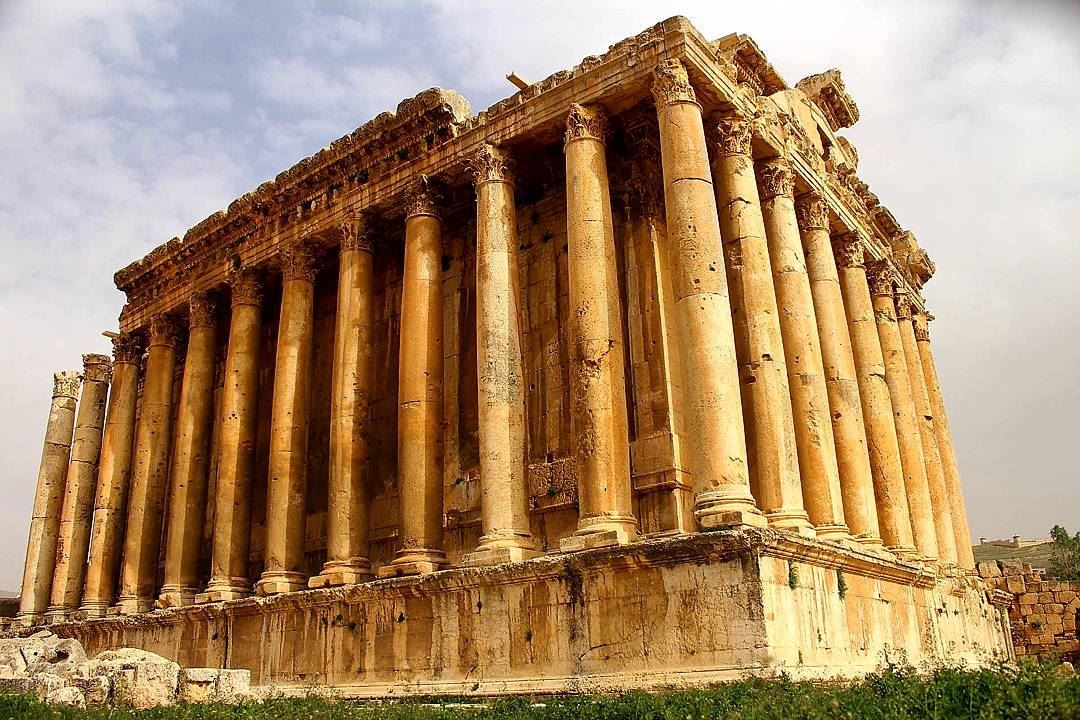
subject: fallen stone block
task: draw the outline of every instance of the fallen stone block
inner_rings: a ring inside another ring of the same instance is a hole
[[[189,668],[183,670],[179,694],[180,702],[197,703],[221,702],[234,703],[250,697],[250,670],[204,668]]]
[[[87,699],[85,693],[79,688],[72,685],[66,685],[47,694],[44,699],[47,703],[52,704],[83,708],[87,703]]]

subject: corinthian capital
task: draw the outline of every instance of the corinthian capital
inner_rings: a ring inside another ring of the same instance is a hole
[[[231,305],[234,307],[242,305],[252,305],[257,306],[261,305],[263,285],[261,274],[256,270],[249,268],[237,268],[229,272],[227,281],[231,291]]]
[[[779,196],[792,197],[794,188],[794,173],[787,160],[777,157],[758,163],[757,180],[761,199],[769,199]]]
[[[217,319],[217,307],[212,295],[206,292],[197,292],[193,293],[189,301],[189,328],[202,327],[215,327]]]
[[[894,300],[897,311],[897,316],[899,320],[908,321],[912,319],[912,304],[909,294],[905,291],[897,290],[894,294]]]
[[[339,226],[341,234],[340,252],[357,251],[357,250],[369,253],[373,253],[373,224],[371,214],[364,212],[354,212],[344,219]]]
[[[608,126],[606,113],[600,108],[596,106],[585,106],[575,103],[570,105],[565,136],[565,143],[584,138],[596,139],[603,142],[606,137]]]
[[[723,156],[730,155],[750,155],[753,133],[752,124],[745,118],[736,114],[714,114],[708,128],[710,139],[717,147],[718,154]]]
[[[411,217],[425,215],[439,217],[439,204],[442,198],[427,175],[421,175],[419,179],[408,192],[405,199],[405,209],[406,217]]]
[[[870,288],[871,294],[879,296],[887,296],[892,297],[895,289],[895,276],[893,270],[885,260],[878,260],[867,264],[866,269],[867,277]]]
[[[77,397],[82,379],[82,375],[76,371],[69,371],[56,372],[54,376],[53,397],[68,397],[73,399]]]
[[[179,343],[181,335],[181,327],[174,316],[160,314],[152,317],[150,321],[149,332],[149,346],[164,345],[175,348]]]
[[[110,382],[112,373],[112,360],[109,356],[101,354],[84,354],[82,357],[84,369],[83,376],[86,382]]]
[[[862,268],[864,264],[864,254],[862,242],[855,233],[846,233],[832,238],[835,260],[838,267],[843,268]]]
[[[143,338],[139,333],[121,333],[112,339],[114,362],[119,363],[123,362],[137,364],[143,353]]]
[[[651,89],[656,105],[660,107],[682,102],[696,103],[696,97],[694,89],[690,83],[685,66],[679,59],[667,59],[659,63],[654,69]]]
[[[512,160],[506,152],[497,148],[490,144],[485,143],[475,154],[466,161],[467,168],[474,179],[475,184],[479,185],[485,182],[513,182],[512,170],[513,166]]]
[[[302,280],[313,283],[316,269],[316,259],[313,247],[302,241],[298,241],[284,247],[280,252],[279,257],[283,281]]]
[[[916,340],[920,342],[929,342],[930,339],[929,334],[927,313],[921,311],[913,313],[912,320]]]
[[[829,226],[827,205],[822,197],[816,193],[811,192],[803,194],[796,198],[795,205],[796,214],[800,230],[804,232],[811,230],[828,230]]]

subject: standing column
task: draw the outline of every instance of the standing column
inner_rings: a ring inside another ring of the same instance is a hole
[[[843,538],[848,536],[830,413],[829,400],[813,298],[794,206],[794,175],[788,162],[781,158],[775,158],[758,164],[758,182],[775,287],[787,369],[804,504],[818,536],[822,538]]]
[[[632,542],[637,536],[637,523],[632,513],[628,425],[619,287],[605,148],[607,120],[602,108],[571,104],[565,138],[569,305],[570,384],[572,411],[572,444],[578,477],[579,513],[577,531],[559,544],[564,551]]]
[[[520,303],[514,187],[506,154],[486,144],[471,160],[470,167],[475,179],[477,204],[476,261],[477,354],[481,501],[483,534],[475,551],[465,558],[466,565],[487,565],[523,560],[538,554],[530,531],[526,467],[525,394],[521,348]]]
[[[727,525],[765,526],[765,518],[755,505],[750,489],[738,369],[726,275],[718,270],[723,264],[723,249],[701,111],[681,60],[666,60],[656,67],[652,89],[658,112],[665,195],[667,237],[673,267],[672,286],[682,371],[683,404],[689,441],[689,468],[695,491],[695,516],[702,529]]]
[[[743,387],[743,403],[752,486],[759,505],[765,512],[771,526],[813,536],[814,531],[804,508],[789,384],[768,247],[751,151],[752,129],[749,122],[738,116],[723,116],[714,120],[715,158],[713,168],[721,232],[724,239],[728,280],[731,290],[736,346]],[[720,272],[720,267],[711,267],[710,272]]]
[[[80,373],[73,371],[63,371],[55,374],[51,405],[39,470],[23,574],[18,615],[19,624],[30,625],[40,623],[49,602],[59,529],[61,508],[75,421],[76,398],[81,380]]]
[[[863,248],[860,239],[851,232],[834,239],[834,251],[847,319],[857,377],[870,461],[881,537],[887,548],[903,558],[911,558],[916,555],[890,393],[885,377],[885,366],[864,264]]]
[[[48,622],[63,622],[79,605],[82,596],[90,537],[97,467],[101,448],[107,396],[112,367],[111,359],[106,355],[88,354],[83,356],[83,383],[65,485],[50,603],[46,616]]]
[[[136,435],[119,595],[115,611],[119,614],[141,613],[151,609],[155,592],[169,464],[174,376],[180,329],[174,318],[159,314],[151,319],[146,371]]]
[[[944,477],[949,499],[949,506],[955,538],[955,546],[959,565],[970,570],[975,568],[970,534],[956,456],[928,332],[928,314],[920,312],[913,317],[915,333],[931,407],[934,429],[940,452]]]
[[[125,332],[113,339],[112,387],[109,398],[97,475],[97,483],[85,584],[80,612],[91,618],[104,617],[114,601],[119,574],[134,442],[139,372],[143,350],[141,336]]]
[[[338,293],[333,365],[329,448],[330,454],[327,529],[327,560],[320,574],[309,579],[310,588],[362,582],[372,577],[369,555],[369,510],[367,489],[368,431],[372,390],[374,381],[373,334],[374,313],[373,290],[373,254],[371,230],[365,215],[355,215],[342,224],[339,257]]]
[[[263,596],[307,589],[304,549],[306,530],[307,451],[313,340],[315,258],[311,247],[301,241],[281,249],[282,294],[278,332],[271,419],[266,531],[265,567],[255,591]]]
[[[252,269],[238,269],[230,272],[231,316],[221,403],[221,420],[216,483],[211,576],[206,591],[195,596],[196,603],[230,600],[247,596],[251,589],[248,573],[251,529],[251,491],[253,480],[258,412],[262,285],[260,274]]]
[[[880,547],[881,543],[870,458],[868,451],[856,369],[839,280],[830,238],[827,206],[818,194],[807,193],[796,200],[796,211],[813,302],[827,392],[846,523],[855,540],[871,547]]]
[[[915,546],[923,560],[934,561],[939,557],[923,454],[910,382],[895,314],[893,272],[882,259],[867,266],[867,274],[885,369],[885,377],[892,402],[894,419]]]
[[[912,309],[909,295],[899,290],[895,295],[898,328],[902,344],[904,360],[911,386],[920,440],[923,451],[925,472],[927,476],[931,506],[931,519],[934,524],[940,561],[949,565],[957,565],[957,555],[950,503],[933,422],[933,416],[912,321]]]
[[[206,293],[195,293],[189,302],[189,335],[179,403],[168,516],[164,583],[157,603],[159,607],[174,607],[192,604],[198,591],[199,564],[206,507],[212,425],[216,346],[216,306]]]

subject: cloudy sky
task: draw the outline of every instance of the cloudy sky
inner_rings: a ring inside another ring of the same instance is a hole
[[[846,134],[861,152],[860,174],[937,261],[938,273],[925,290],[936,320],[932,333],[960,460],[974,536],[1043,536],[1054,522],[1080,528],[1080,473],[1073,451],[1080,442],[1080,284],[1077,280],[1080,146],[1080,10],[1069,2],[812,2],[495,2],[205,2],[6,0],[0,3],[0,287],[0,449],[5,463],[0,475],[0,589],[18,589],[53,370],[78,367],[83,352],[110,352],[101,331],[114,328],[123,299],[111,282],[113,272],[299,160],[419,90],[436,85],[457,89],[479,110],[514,91],[503,78],[511,70],[536,81],[674,13],[686,14],[708,38],[739,31],[753,36],[788,82],[838,66],[863,115]]]

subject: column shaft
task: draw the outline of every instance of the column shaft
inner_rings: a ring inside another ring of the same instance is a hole
[[[64,371],[55,374],[52,398],[37,482],[23,574],[18,615],[21,624],[31,625],[41,622],[49,602],[54,569],[62,503],[75,422],[76,398],[81,380],[80,374],[74,371]]]

